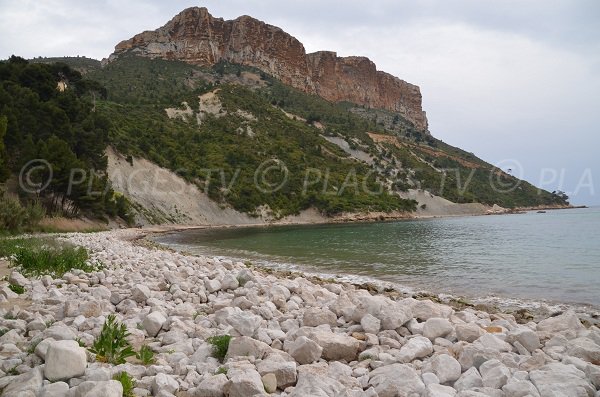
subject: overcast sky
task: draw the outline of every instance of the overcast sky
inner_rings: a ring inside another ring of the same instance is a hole
[[[308,51],[332,50],[343,56],[364,55],[369,57],[383,70],[420,86],[432,134],[446,142],[472,152],[484,159],[549,190],[566,190],[577,204],[600,204],[600,51],[600,1],[594,0],[373,0],[369,2],[351,0],[337,1],[225,0],[191,1],[178,0],[126,1],[37,0],[0,0],[0,59],[16,54],[24,57],[82,55],[100,59],[109,55],[118,42],[144,30],[156,29],[185,7],[206,6],[214,16],[229,19],[246,14],[282,28],[302,41]]]

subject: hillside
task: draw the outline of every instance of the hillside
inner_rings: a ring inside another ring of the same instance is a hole
[[[83,191],[67,191],[67,174],[46,198],[51,212],[63,211],[65,203],[72,215],[118,215],[130,220],[132,209],[139,223],[218,223],[220,216],[235,224],[277,220],[310,212],[320,216],[337,217],[360,213],[404,216],[415,211],[428,215],[483,213],[495,205],[507,208],[567,205],[565,196],[539,189],[512,176],[469,153],[436,139],[426,128],[426,119],[415,118],[415,109],[422,113],[419,95],[402,95],[381,85],[371,94],[389,99],[399,107],[365,101],[352,102],[343,92],[353,84],[362,87],[368,71],[342,68],[357,78],[354,83],[339,75],[336,68],[318,73],[310,70],[312,88],[332,79],[345,88],[334,98],[317,89],[297,86],[281,75],[290,67],[269,74],[260,64],[237,58],[235,46],[202,63],[203,33],[192,29],[199,52],[193,60],[190,47],[181,53],[148,52],[154,39],[167,41],[189,35],[190,27],[210,22],[210,29],[221,29],[221,39],[234,37],[254,49],[257,31],[296,40],[279,29],[247,17],[231,21],[216,20],[197,8],[179,14],[182,25],[171,22],[155,32],[146,32],[118,45],[108,63],[80,57],[34,59],[29,64],[18,57],[2,63],[0,117],[6,119],[4,143],[7,148],[0,163],[6,180],[8,170],[14,175],[27,160],[48,152],[44,139],[55,139],[55,146],[68,155],[60,160],[109,173],[92,177],[91,181],[111,194],[98,198]],[[164,172],[187,187],[185,193],[159,192],[152,175],[141,177],[142,168]],[[36,114],[32,125],[31,104],[45,110]],[[56,158],[56,167],[66,173],[70,169]],[[129,188],[127,178],[147,187]],[[190,16],[198,12],[206,17],[194,22]],[[239,36],[252,26],[250,37]],[[186,54],[184,61],[163,58],[176,58]],[[315,56],[302,53],[306,60]],[[270,57],[283,56],[275,51]]]

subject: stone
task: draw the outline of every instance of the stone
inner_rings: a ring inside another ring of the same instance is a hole
[[[147,315],[143,320],[142,324],[149,337],[156,337],[165,323],[167,318],[161,313],[156,311]]]
[[[37,367],[27,372],[13,378],[4,389],[1,395],[4,397],[37,397],[41,389],[42,389],[43,379],[41,367]]]
[[[189,392],[190,397],[224,397],[224,390],[225,386],[228,382],[227,376],[223,374],[219,374],[205,378],[195,389]]]
[[[600,364],[600,346],[591,339],[585,337],[581,337],[572,340],[567,343],[567,354],[571,356],[579,358],[590,363]]]
[[[588,364],[585,369],[584,371],[586,375],[586,376],[596,388],[600,389],[600,366],[596,365]]]
[[[323,348],[322,357],[328,360],[343,360],[350,362],[356,359],[360,345],[358,340],[349,336],[325,331],[314,331],[310,333],[309,338],[316,342],[317,344]]]
[[[17,285],[23,287],[27,287],[30,283],[28,279],[18,272],[16,271],[12,271],[9,276],[8,280],[10,284]]]
[[[204,284],[205,287],[208,293],[213,293],[220,290],[222,288],[221,284],[219,280],[214,279],[212,280],[206,280]]]
[[[52,338],[56,340],[75,340],[76,334],[70,327],[63,325],[53,325],[45,330],[43,333],[44,338]]]
[[[361,321],[360,322],[364,332],[372,334],[376,334],[380,331],[381,327],[381,323],[379,319],[368,313],[361,319]]]
[[[516,342],[520,343],[525,349],[531,353],[540,348],[540,338],[536,332],[528,328],[519,328],[508,333],[506,341],[513,344]]]
[[[266,395],[264,386],[260,375],[256,370],[248,368],[236,369],[238,368],[230,368],[228,372],[229,381],[225,386],[225,395],[229,397],[265,396]]]
[[[401,348],[399,352],[398,357],[401,362],[406,363],[411,362],[416,359],[426,357],[433,353],[433,345],[429,339],[421,336],[417,336],[408,340],[408,342]]]
[[[536,329],[538,332],[542,332],[546,333],[550,335],[556,334],[563,331],[576,331],[585,328],[577,316],[573,311],[569,310],[561,315],[545,319],[539,322]]]
[[[536,387],[530,382],[526,380],[511,380],[506,385],[501,388],[503,392],[505,397],[541,397]]]
[[[585,373],[577,369],[571,365],[566,365],[559,363],[549,363],[537,370],[530,371],[530,379],[533,384],[538,390],[541,396],[552,396],[556,395],[561,396],[593,396],[596,390],[585,378]]]
[[[258,359],[262,359],[268,355],[272,350],[270,346],[265,343],[249,337],[241,336],[243,337],[235,337],[231,339],[227,353],[226,358],[250,356]]]
[[[34,351],[35,354],[42,359],[45,360],[46,355],[49,347],[54,341],[55,343],[55,339],[51,338],[47,338],[40,341],[35,348]]]
[[[460,391],[473,389],[479,387],[483,387],[483,381],[481,376],[477,369],[473,367],[471,367],[461,375],[459,379],[453,385],[456,390],[460,392]]]
[[[478,338],[484,334],[484,330],[476,324],[472,323],[466,323],[464,324],[457,324],[455,327],[456,336],[459,341],[465,341],[471,343],[478,339]]]
[[[369,376],[369,385],[374,387],[379,397],[416,396],[420,396],[425,393],[425,386],[416,371],[410,366],[403,364],[393,364],[378,368],[371,372]]]
[[[294,341],[289,345],[288,352],[298,363],[303,364],[310,364],[318,360],[321,356],[323,349],[320,345],[305,336],[300,336]]]
[[[88,391],[84,394],[82,394],[82,397],[123,397],[123,389],[122,385],[119,381],[113,380],[109,380],[107,381],[103,381],[95,382],[95,385]]]
[[[456,396],[457,392],[454,388],[438,384],[432,384],[428,385],[427,384],[425,397],[452,397]]]
[[[145,303],[147,299],[151,298],[151,292],[149,288],[145,285],[141,284],[139,284],[132,288],[131,296],[134,301],[138,303]]]
[[[272,354],[260,362],[255,366],[261,376],[268,374],[274,374],[276,377],[277,387],[283,390],[287,387],[292,386],[297,382],[297,376],[296,363],[293,361],[287,361],[280,355]]]
[[[327,324],[331,326],[335,326],[337,322],[337,317],[335,313],[328,309],[316,308],[309,308],[304,311],[303,318],[302,322],[303,326],[311,327],[315,327],[320,325]]]
[[[297,385],[289,395],[289,397],[300,397],[343,396],[347,388],[337,380],[327,376],[306,371],[299,372]]]
[[[260,326],[262,322],[262,318],[258,316],[248,312],[243,312],[239,311],[241,312],[236,312],[227,317],[227,321],[237,332],[243,336],[253,336],[256,331]]]
[[[433,341],[439,337],[444,337],[451,333],[454,329],[450,321],[444,318],[434,318],[436,317],[428,319],[423,326],[423,336]]]
[[[69,385],[64,382],[56,382],[47,384],[43,387],[39,397],[66,397],[69,390]]]
[[[268,373],[264,375],[263,375],[261,379],[265,390],[268,393],[274,393],[277,389],[277,377],[272,373]]]
[[[225,291],[228,290],[234,290],[238,288],[239,286],[239,282],[236,277],[232,274],[230,273],[226,273],[220,280],[221,285],[221,289]]]
[[[152,382],[152,390],[155,396],[156,395],[161,392],[165,391],[172,394],[179,390],[179,384],[173,376],[163,373],[158,373],[154,378]]]
[[[431,362],[431,368],[433,372],[437,377],[440,384],[452,383],[459,379],[462,372],[460,363],[456,359],[451,356],[447,354],[442,354],[435,356]]]
[[[452,308],[446,305],[440,304],[432,301],[428,299],[419,300],[413,299],[406,299],[409,305],[414,318],[423,321],[436,317],[441,318],[449,318],[453,312]]]
[[[394,330],[399,328],[412,319],[412,313],[409,307],[395,302],[390,302],[390,303],[381,307],[380,313],[378,317],[381,322],[381,330]]]
[[[77,341],[67,340],[61,340],[50,343],[46,354],[44,372],[46,378],[52,382],[67,380],[84,375],[87,363],[87,359],[86,350],[78,345]]]
[[[482,378],[483,386],[491,388],[498,389],[502,388],[507,382],[511,375],[509,369],[497,359],[493,359],[485,362],[478,368]]]
[[[508,343],[496,336],[488,333],[486,333],[479,338],[475,343],[480,345],[485,348],[501,352],[508,352],[512,351],[512,346]]]

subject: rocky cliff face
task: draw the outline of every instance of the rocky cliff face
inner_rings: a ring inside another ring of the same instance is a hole
[[[118,44],[111,58],[130,51],[138,55],[156,58],[179,60],[202,66],[210,66],[221,61],[225,61],[255,67],[302,91],[316,94],[330,101],[346,101],[369,107],[385,109],[399,113],[414,124],[419,131],[427,131],[427,119],[421,105],[422,101],[419,87],[378,70],[373,62],[363,57],[339,57],[333,52],[320,52],[307,54],[302,43],[279,28],[247,16],[243,16],[231,21],[213,17],[206,8],[193,7],[183,11],[162,27],[154,31],[146,31]]]

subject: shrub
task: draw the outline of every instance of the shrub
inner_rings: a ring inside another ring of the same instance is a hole
[[[0,240],[0,257],[7,257],[11,258],[12,265],[18,267],[21,272],[27,276],[37,276],[48,275],[59,277],[73,269],[80,269],[86,272],[90,272],[96,270],[100,267],[98,264],[92,265],[88,263],[89,257],[87,251],[81,247],[75,247],[50,239],[28,238],[5,238]]]
[[[9,289],[15,293],[19,295],[23,294],[25,292],[25,288],[22,286],[13,284],[9,284]]]
[[[136,355],[126,338],[130,335],[125,325],[116,321],[116,315],[110,314],[104,324],[100,334],[94,341],[92,346],[89,350],[96,355],[96,359],[101,362],[108,362],[116,365],[125,363],[127,358]]]
[[[150,365],[155,363],[154,353],[148,346],[144,345],[140,348],[140,351],[136,354],[136,358],[140,360],[141,361],[143,365]]]
[[[122,397],[134,397],[133,390],[136,386],[136,381],[131,375],[126,372],[121,372],[114,375],[112,380],[116,380],[121,383],[123,390]]]
[[[230,335],[222,335],[220,336],[216,336],[208,338],[207,342],[213,345],[213,356],[221,361],[224,359],[227,353],[231,337]]]

